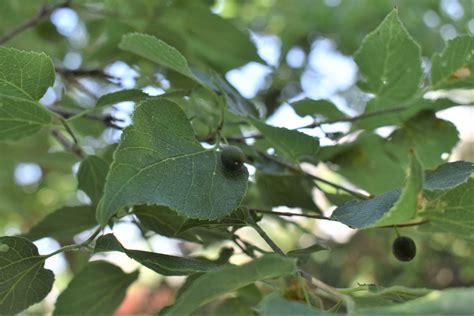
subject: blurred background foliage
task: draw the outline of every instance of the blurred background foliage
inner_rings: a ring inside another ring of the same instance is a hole
[[[408,31],[420,45],[426,62],[434,53],[442,50],[446,41],[457,35],[474,32],[474,2],[470,0],[343,0],[202,0],[135,0],[71,1],[68,7],[55,10],[49,18],[11,40],[5,45],[26,50],[43,51],[52,57],[58,72],[56,83],[41,100],[48,107],[57,106],[78,110],[93,107],[101,95],[125,88],[137,88],[154,95],[189,85],[185,78],[118,49],[118,43],[124,33],[137,31],[155,35],[178,49],[196,69],[227,73],[226,78],[246,98],[256,102],[270,122],[292,121],[297,127],[302,125],[288,109],[287,100],[303,96],[331,98],[343,112],[353,114],[362,113],[367,97],[355,85],[357,77],[351,57],[360,45],[364,36],[374,29],[395,6]],[[338,288],[372,283],[384,286],[399,285],[414,287],[442,288],[474,285],[473,243],[446,234],[424,233],[414,228],[407,228],[402,231],[414,238],[419,248],[418,257],[409,265],[401,264],[392,257],[390,248],[396,232],[382,229],[355,233],[342,225],[310,220],[285,221],[267,217],[263,224],[273,238],[286,250],[309,245],[315,239],[327,244],[332,250],[315,253],[307,265],[308,270]],[[76,189],[77,158],[64,150],[47,132],[43,132],[15,143],[0,142],[0,229],[3,235],[11,235],[26,231],[47,214],[60,207],[87,203],[87,196]],[[388,167],[381,158],[371,171],[354,169],[354,157],[379,155],[373,144],[380,142],[381,136],[369,135],[341,152],[321,151],[339,167],[338,172],[354,183],[373,193],[379,193],[396,186],[403,180],[403,170],[398,166],[385,170],[391,174],[389,182],[379,182],[371,177]],[[168,303],[179,278],[150,278],[142,277],[118,313],[145,312]],[[95,121],[78,118],[73,127],[87,153],[100,155],[109,161],[120,132]],[[0,36],[36,15],[45,2],[34,0],[1,0]],[[218,115],[207,108],[198,91],[188,101],[194,106],[186,111],[199,117],[194,123],[195,131],[205,137],[211,130],[206,124],[218,124]],[[452,158],[474,161],[473,132],[466,131],[465,125]],[[71,256],[49,264],[67,280],[81,260]],[[184,252],[196,251],[195,246],[161,238],[149,240],[152,246]],[[104,113],[111,114],[128,124],[134,103],[124,102],[104,109]],[[322,135],[330,146],[335,134],[347,131],[348,126],[340,125]],[[141,234],[133,225],[124,226],[122,236],[138,240]],[[316,193],[314,197],[318,208],[332,209],[331,203]],[[294,207],[314,207],[313,202],[296,197]],[[39,242],[40,250],[57,246],[53,240]],[[255,238],[245,228],[241,233],[242,238]],[[446,146],[450,150],[458,140],[454,130],[454,138]],[[334,180],[341,180],[337,174],[322,170]],[[96,73],[82,74],[81,69],[100,70]],[[143,307],[146,294],[153,306]],[[218,248],[212,246],[205,250],[215,254]],[[459,115],[447,116],[459,124]],[[326,65],[322,69],[318,62],[319,56]],[[268,149],[263,140],[255,144]],[[274,181],[261,174],[261,181]],[[322,56],[316,54],[319,49],[326,51]],[[438,156],[433,165],[443,162]],[[448,134],[455,128],[449,123]],[[62,1],[48,1],[52,6]],[[361,172],[370,178],[362,179]],[[237,262],[245,256],[236,256]],[[66,281],[55,286],[63,287]]]

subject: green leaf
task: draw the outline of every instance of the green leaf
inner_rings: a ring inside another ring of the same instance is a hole
[[[474,178],[469,178],[467,182],[452,189],[428,202],[424,210],[420,215],[430,220],[431,225],[441,230],[467,239],[474,240]]]
[[[97,156],[91,155],[82,161],[79,168],[77,176],[78,182],[78,188],[86,193],[91,200],[93,205],[97,205],[99,201],[102,196],[107,173],[109,168],[108,163],[104,161],[104,160]]]
[[[193,282],[182,294],[175,303],[175,304],[168,309],[166,315],[189,315],[199,307],[226,293],[232,292],[261,280],[269,279],[291,274],[296,271],[295,261],[278,255],[267,255],[240,266],[224,266],[213,271],[206,273]]]
[[[474,172],[474,164],[469,162],[463,161],[457,161],[450,163],[445,163],[426,173],[426,180],[424,186],[424,190],[447,190],[455,187],[465,182],[469,179],[470,175]]]
[[[183,111],[175,104],[165,99],[150,99],[141,103],[134,112],[133,124],[125,129],[121,141],[114,154],[114,161],[111,165],[104,190],[104,194],[98,207],[97,218],[101,225],[106,225],[109,219],[122,207],[140,204],[156,204],[168,206],[179,214],[187,217],[205,219],[213,219],[224,217],[238,206],[246,190],[248,173],[245,167],[235,171],[227,170],[222,164],[219,153],[214,149],[204,149],[195,139],[192,128]]]
[[[279,127],[270,126],[258,120],[250,118],[250,121],[264,136],[267,141],[281,154],[293,162],[296,163],[303,161],[317,161],[318,159],[317,154],[319,150],[319,142],[317,138],[308,135],[297,131]]]
[[[407,171],[407,179],[403,190],[397,189],[390,191],[371,199],[364,201],[354,201],[337,208],[333,213],[332,218],[351,227],[360,228],[364,228],[387,225],[399,224],[415,217],[417,208],[417,199],[422,187],[423,179],[422,168],[414,153],[411,157],[410,166]]]
[[[54,275],[51,270],[44,269],[45,256],[40,256],[37,247],[27,239],[20,237],[0,237],[0,314],[5,315],[17,314],[30,306],[43,300],[51,290],[54,282]]]
[[[230,315],[235,316],[249,316],[256,315],[250,306],[244,300],[239,297],[234,297],[236,298],[231,298],[226,300],[220,304],[213,310],[211,315],[214,316]]]
[[[258,194],[255,199],[256,207],[273,207],[278,206],[299,207],[310,210],[319,210],[313,201],[312,192],[314,185],[312,181],[305,177],[294,175],[269,174],[257,171],[255,175],[255,180],[258,191]]]
[[[103,95],[98,99],[96,104],[96,108],[99,108],[118,103],[128,101],[133,101],[138,102],[151,96],[138,89],[129,89],[127,90],[122,90]]]
[[[318,244],[315,244],[308,247],[299,249],[295,249],[287,252],[287,256],[295,258],[302,260],[307,260],[313,253],[321,251],[329,250],[329,249]]]
[[[22,51],[11,48],[0,47],[0,140],[14,140],[31,135],[38,132],[42,128],[50,124],[52,119],[50,112],[37,102],[44,94],[49,86],[53,85],[55,76],[52,61],[48,56],[42,53],[38,53]]]
[[[386,17],[376,30],[366,36],[359,50],[355,53],[354,57],[365,80],[359,84],[361,88],[376,95],[375,99],[371,100],[366,108],[366,112],[400,106],[400,102],[404,101],[412,97],[418,91],[422,77],[421,58],[419,46],[408,33],[399,19],[397,10],[395,9]]]
[[[450,153],[452,149],[458,142],[458,132],[455,126],[450,122],[436,118],[433,113],[422,112],[415,117],[404,123],[401,129],[396,130],[391,136],[390,142],[394,149],[394,153],[406,152],[411,149],[415,150],[421,162],[425,168],[432,168],[444,162],[441,158],[442,153]]]
[[[431,68],[431,81],[432,89],[463,88],[461,87],[472,88],[474,85],[474,36],[470,35],[462,35],[448,41],[446,46],[442,53],[433,54]]]
[[[291,301],[281,297],[275,294],[272,294],[265,297],[260,303],[258,309],[260,316],[288,315],[331,315],[324,311],[319,310],[310,306],[305,303],[301,302]]]
[[[427,314],[438,315],[470,315],[474,309],[474,300],[471,298],[474,297],[474,288],[457,288],[455,289],[449,289],[441,291],[434,291],[420,298],[418,298],[402,304],[398,304],[361,310],[357,315],[377,315],[400,314],[409,314],[411,315],[420,314],[429,315]]]
[[[23,237],[33,240],[37,240],[46,237],[51,237],[60,240],[70,239],[76,235],[97,225],[95,217],[95,210],[93,207],[84,205],[85,206],[65,207],[61,208],[49,214],[45,217],[37,224],[31,228],[29,232],[23,235]]]
[[[128,33],[123,36],[119,46],[123,50],[136,54],[158,64],[169,68],[199,83],[200,82],[193,74],[189,68],[187,61],[183,55],[178,50],[159,39],[150,35],[138,33]]]
[[[292,104],[293,108],[298,115],[303,116],[309,115],[326,120],[334,120],[343,119],[347,117],[345,114],[338,110],[338,109],[332,102],[325,100],[319,100],[305,99],[296,102]]]
[[[187,258],[168,255],[144,251],[127,249],[123,247],[113,234],[108,234],[99,238],[96,243],[95,252],[118,251],[125,253],[130,257],[148,268],[162,275],[168,276],[189,275],[195,273],[200,273],[209,271],[218,268],[216,264],[210,261],[192,258]]]
[[[59,296],[56,303],[53,315],[102,315],[113,314],[125,297],[127,289],[137,278],[139,273],[136,271],[129,274],[125,273],[118,267],[110,263],[103,261],[94,261],[88,263],[72,280],[64,291]]]

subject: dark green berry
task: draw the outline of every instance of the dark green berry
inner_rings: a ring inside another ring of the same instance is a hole
[[[416,253],[416,246],[414,241],[410,237],[402,236],[398,236],[394,241],[392,247],[392,251],[394,255],[398,260],[403,261],[410,261],[415,257]]]
[[[241,168],[245,160],[245,155],[242,150],[238,147],[234,146],[228,146],[224,147],[221,153],[221,159],[224,166],[228,169],[233,170],[237,170]]]

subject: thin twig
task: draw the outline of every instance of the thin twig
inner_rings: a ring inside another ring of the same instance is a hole
[[[71,0],[66,0],[62,2],[55,5],[46,4],[42,6],[37,15],[26,21],[0,37],[0,44],[3,44],[24,31],[35,26],[50,15],[53,11],[59,8],[68,7],[70,4]]]
[[[269,155],[263,152],[260,152],[261,155],[272,161],[293,171],[294,172],[302,174],[316,181],[322,182],[335,188],[346,192],[350,194],[359,199],[366,200],[372,198],[372,195],[366,195],[362,193],[355,191],[338,184],[334,183],[330,181],[308,173],[298,168],[279,159],[271,155]]]
[[[66,77],[94,77],[99,78],[116,80],[120,80],[120,78],[115,77],[106,73],[101,69],[94,68],[92,69],[74,69],[56,68],[56,72]]]
[[[88,113],[81,116],[81,117],[92,120],[103,122],[107,126],[115,129],[122,130],[123,127],[116,125],[115,122],[124,122],[124,120],[113,116],[109,114]],[[52,106],[48,108],[50,110],[60,115],[64,118],[67,119],[81,114],[81,112],[73,109],[64,108]]]
[[[56,139],[64,148],[66,150],[74,154],[80,158],[82,159],[86,156],[85,154],[79,146],[65,137],[60,131],[54,128],[51,128],[50,131],[51,133]]]
[[[321,125],[338,123],[347,122],[352,122],[372,117],[391,113],[395,113],[404,111],[408,109],[410,107],[406,106],[401,107],[393,108],[392,108],[381,110],[365,113],[353,117],[349,117],[340,119],[328,120],[321,122],[314,122],[310,124],[300,127],[296,128],[299,129],[304,129],[320,127]]]
[[[249,209],[251,210],[260,213],[273,215],[280,216],[292,217],[293,216],[311,218],[325,220],[333,220],[333,219],[323,216],[324,215],[310,214],[299,213],[285,212],[276,211],[254,208]]]
[[[280,247],[274,242],[259,225],[254,221],[252,217],[249,217],[249,223],[265,241],[271,248],[274,252],[280,255],[285,256],[287,256],[286,255]]]

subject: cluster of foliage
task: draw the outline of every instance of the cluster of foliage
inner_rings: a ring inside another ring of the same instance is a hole
[[[77,251],[89,255],[115,251],[122,253],[163,276],[188,276],[174,303],[159,312],[163,315],[187,315],[198,313],[257,315],[294,314],[314,314],[346,311],[351,314],[472,312],[474,287],[439,291],[396,286],[385,288],[373,284],[341,289],[326,283],[306,269],[312,253],[329,250],[319,243],[285,252],[260,227],[264,215],[292,226],[291,216],[304,216],[323,221],[335,221],[360,230],[412,227],[428,234],[441,232],[474,241],[474,195],[473,164],[465,161],[445,162],[440,155],[451,152],[459,137],[454,124],[436,117],[436,112],[459,104],[449,99],[430,100],[423,97],[430,91],[473,88],[474,80],[474,36],[465,34],[448,41],[445,48],[431,57],[429,71],[423,70],[421,48],[401,23],[396,8],[360,42],[354,57],[360,72],[358,87],[370,97],[363,113],[350,117],[328,100],[302,99],[291,104],[298,115],[313,117],[314,122],[304,128],[319,128],[324,124],[351,122],[349,141],[338,141],[342,135],[333,135],[334,145],[320,147],[319,140],[300,131],[266,125],[265,119],[275,110],[275,93],[268,93],[263,101],[245,99],[225,80],[224,73],[252,61],[263,63],[248,35],[229,20],[212,13],[206,1],[121,2],[123,15],[115,15],[115,1],[76,3],[69,1],[46,5],[34,19],[0,38],[0,103],[0,138],[4,158],[24,150],[50,168],[70,169],[71,163],[81,162],[77,172],[77,188],[86,194],[90,202],[56,209],[20,235],[0,237],[0,314],[16,314],[43,300],[53,287],[55,275],[44,267],[45,260],[58,254]],[[55,304],[54,314],[111,314],[117,309],[139,272],[126,273],[110,262],[88,261],[74,276]],[[91,45],[84,49],[83,62],[92,68],[81,70],[66,69],[46,54],[32,51],[42,49],[42,42],[57,41],[45,17],[58,8],[77,5],[89,24]],[[234,250],[223,246],[218,258],[178,256],[125,248],[113,233],[115,223],[130,219],[148,238],[157,234],[208,247],[231,241],[252,260],[240,266],[229,263]],[[120,83],[102,70],[109,61],[120,59],[138,66],[141,87],[150,84],[163,87],[164,93],[153,97],[138,89],[117,89],[88,104],[86,89],[76,76],[94,76],[120,87]],[[123,101],[136,101],[131,124],[124,129],[118,142],[101,149],[84,143],[101,134],[104,128],[121,129],[119,120],[106,111]],[[91,235],[82,242],[67,244],[50,254],[40,255],[34,241],[48,236],[63,243],[86,231]],[[401,236],[393,243],[394,256],[406,262],[414,258],[417,248],[411,239]],[[348,181],[343,184],[311,174],[302,165],[324,163]],[[236,232],[243,227],[253,228],[268,244],[272,253],[240,238]],[[316,187],[336,209],[329,218],[313,201],[312,191]],[[60,80],[63,95],[53,106],[45,106],[38,101]],[[16,43],[16,36],[34,26],[35,39]],[[303,209],[301,214],[274,212],[277,205]],[[397,126],[388,138],[373,131],[383,126]],[[268,90],[281,91],[278,79]],[[16,2],[4,1],[5,13]],[[57,145],[64,147],[64,152],[48,150]],[[139,12],[150,19],[134,19]],[[288,38],[292,38],[292,29],[286,29]],[[249,176],[248,166],[257,170]],[[292,46],[285,40],[284,51]]]

